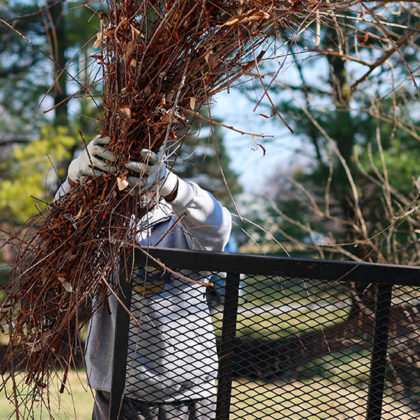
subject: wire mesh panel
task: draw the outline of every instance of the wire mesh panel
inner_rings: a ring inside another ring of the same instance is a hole
[[[154,264],[137,267],[131,285],[131,299],[124,387],[123,418],[135,418],[133,413],[142,410],[145,403],[158,411],[172,410],[173,418],[181,417],[181,410],[217,419],[411,419],[420,417],[420,334],[416,328],[419,319],[420,287],[344,279],[342,273],[323,281],[321,272],[314,268],[314,278],[296,276],[296,270],[290,270],[292,275],[267,274],[267,268],[260,267],[262,274],[246,273],[247,266],[235,271],[230,264],[220,264],[221,271],[215,270],[215,262],[207,265],[212,271],[182,269],[186,265],[172,259],[169,272]],[[211,288],[187,280],[213,283]],[[205,262],[194,261],[193,265],[205,268]],[[180,272],[183,277],[178,277],[172,272]]]
[[[411,419],[420,417],[420,333],[418,327],[420,323],[420,287],[410,287],[394,286],[392,296],[390,316],[389,336],[384,393],[383,418]]]
[[[369,288],[356,298],[353,290],[344,284],[321,281],[272,277],[264,278],[248,278],[245,298],[238,312],[237,335],[235,346],[235,362],[232,367],[234,381],[230,414],[230,418],[316,419],[351,418],[366,418],[371,381],[370,373],[375,327],[375,297]],[[391,394],[398,389],[398,382],[387,377],[386,387],[389,391],[385,399],[382,418],[417,418],[416,405]],[[386,350],[386,341],[378,344]],[[391,314],[398,309],[391,307]],[[418,341],[420,336],[414,332]],[[401,331],[397,327],[394,332]]]
[[[125,418],[135,418],[135,413],[150,410],[156,413],[162,412],[175,418],[181,418],[186,414],[195,413],[214,418],[215,408],[216,383],[218,368],[217,346],[210,311],[206,299],[206,287],[190,281],[205,283],[209,281],[210,273],[182,271],[184,278],[180,278],[164,270],[158,266],[149,265],[144,267],[137,267],[132,282],[131,302],[130,309],[132,314],[129,325],[125,391],[125,401],[123,410]]]
[[[360,342],[367,332],[356,323],[352,335],[346,338],[343,332],[343,323],[348,317],[352,309],[352,304],[348,288],[341,284],[332,284],[317,280],[310,280],[273,276],[247,277],[244,297],[238,314],[235,359],[232,373],[235,377],[232,399],[231,418],[336,418],[341,410],[333,404],[339,395],[346,397],[355,391],[348,370],[353,369],[356,358],[351,355],[365,348]],[[358,414],[354,411],[350,417],[354,417]],[[349,333],[350,322],[346,328]]]

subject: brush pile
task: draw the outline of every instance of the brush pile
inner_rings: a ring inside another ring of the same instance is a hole
[[[148,211],[139,205],[141,192],[133,195],[125,180],[128,174],[124,164],[130,160],[140,160],[140,149],[145,148],[159,151],[182,141],[197,114],[197,110],[213,96],[256,67],[265,54],[263,46],[279,30],[293,33],[300,30],[319,11],[333,9],[338,3],[321,3],[314,0],[234,0],[230,1],[212,0],[130,0],[114,1],[108,0],[96,11],[102,24],[94,45],[101,50],[94,57],[102,67],[104,88],[102,121],[99,134],[110,137],[109,149],[116,155],[118,173],[90,179],[71,187],[70,191],[49,206],[42,217],[42,228],[20,240],[20,253],[2,310],[3,324],[9,332],[8,363],[4,367],[5,381],[12,380],[16,414],[24,406],[30,413],[35,400],[40,400],[48,407],[48,389],[52,379],[60,372],[61,392],[65,389],[67,372],[74,362],[74,355],[80,348],[79,328],[89,319],[93,299],[99,296],[102,300],[114,292],[108,281],[123,255],[133,246],[133,214],[136,221]]]

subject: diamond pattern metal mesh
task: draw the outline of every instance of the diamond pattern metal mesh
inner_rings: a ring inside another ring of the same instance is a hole
[[[388,363],[386,373],[384,405],[384,418],[390,418],[391,414],[396,418],[420,418],[420,333],[418,327],[420,323],[420,287],[415,288],[411,287],[394,286],[392,298],[390,332],[387,357]]]
[[[131,310],[138,323],[131,319],[129,330],[126,381],[126,411],[131,407],[139,410],[139,401],[155,404],[156,412],[160,411],[171,414],[175,418],[194,412],[211,417],[215,410],[215,399],[218,362],[216,340],[209,308],[206,300],[205,287],[173,276],[159,268],[150,267],[137,270],[132,282]],[[185,276],[196,281],[208,282],[208,274],[195,273],[184,271]],[[190,407],[172,405],[174,400],[179,401],[201,400]]]
[[[124,409],[126,418],[130,418],[130,409],[141,410],[141,401],[152,403],[157,410],[172,412],[174,418],[193,413],[209,419],[365,419],[368,407],[375,407],[375,395],[370,388],[380,385],[384,373],[382,419],[412,419],[420,417],[420,334],[417,327],[420,315],[420,286],[388,286],[392,292],[391,306],[381,308],[381,295],[376,308],[375,298],[377,291],[374,285],[352,285],[348,282],[260,275],[241,274],[235,282],[224,273],[181,271],[191,279],[206,282],[210,279],[215,285],[208,288],[179,279],[160,269],[148,267],[137,270],[132,285],[131,310],[138,323],[130,319]],[[189,406],[166,405],[173,400],[183,401],[200,400]],[[386,351],[386,363],[381,367],[379,360],[381,351]],[[375,310],[378,314],[375,334]]]

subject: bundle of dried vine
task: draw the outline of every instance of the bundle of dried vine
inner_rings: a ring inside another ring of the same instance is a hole
[[[118,262],[124,249],[129,247],[132,237],[133,215],[138,220],[147,211],[139,206],[139,194],[131,194],[125,182],[127,174],[124,164],[131,159],[140,159],[139,151],[144,147],[157,151],[183,139],[197,113],[193,111],[207,102],[211,96],[227,87],[258,64],[264,54],[261,45],[281,27],[300,28],[316,10],[336,7],[328,3],[320,3],[315,0],[234,0],[230,1],[208,0],[130,0],[114,1],[108,0],[99,13],[102,25],[95,44],[101,52],[95,56],[103,68],[104,89],[101,134],[111,137],[109,148],[117,157],[118,174],[103,176],[72,187],[68,193],[51,205],[42,216],[42,227],[28,238],[22,241],[13,279],[1,311],[10,332],[5,380],[12,379],[17,413],[19,403],[31,410],[35,400],[40,399],[48,406],[47,390],[52,377],[61,371],[63,391],[66,380],[66,373],[72,364],[75,352],[80,350],[79,327],[89,319],[92,300],[96,297],[103,299],[112,292],[108,281]],[[17,383],[17,371],[23,371],[22,389]]]

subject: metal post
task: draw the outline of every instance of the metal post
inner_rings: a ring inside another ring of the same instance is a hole
[[[130,318],[126,310],[119,304],[117,309],[113,356],[111,394],[110,398],[109,417],[110,420],[115,420],[120,418],[125,385],[128,347],[129,324]],[[120,282],[119,297],[129,311],[131,302],[131,295],[132,287],[130,281],[131,265],[121,268],[119,275]]]
[[[375,296],[376,300],[375,305],[375,325],[374,338],[371,363],[367,413],[366,420],[380,420],[381,417],[386,367],[386,358],[388,345],[388,341],[390,318],[390,311],[392,295],[392,285],[386,285],[376,284]]]
[[[217,399],[216,416],[217,420],[229,420],[232,380],[231,368],[232,366],[232,358],[234,350],[234,343],[236,332],[236,326],[238,307],[238,302],[240,278],[240,273],[227,273],[224,304],[223,317],[222,334],[219,358],[218,385]]]

